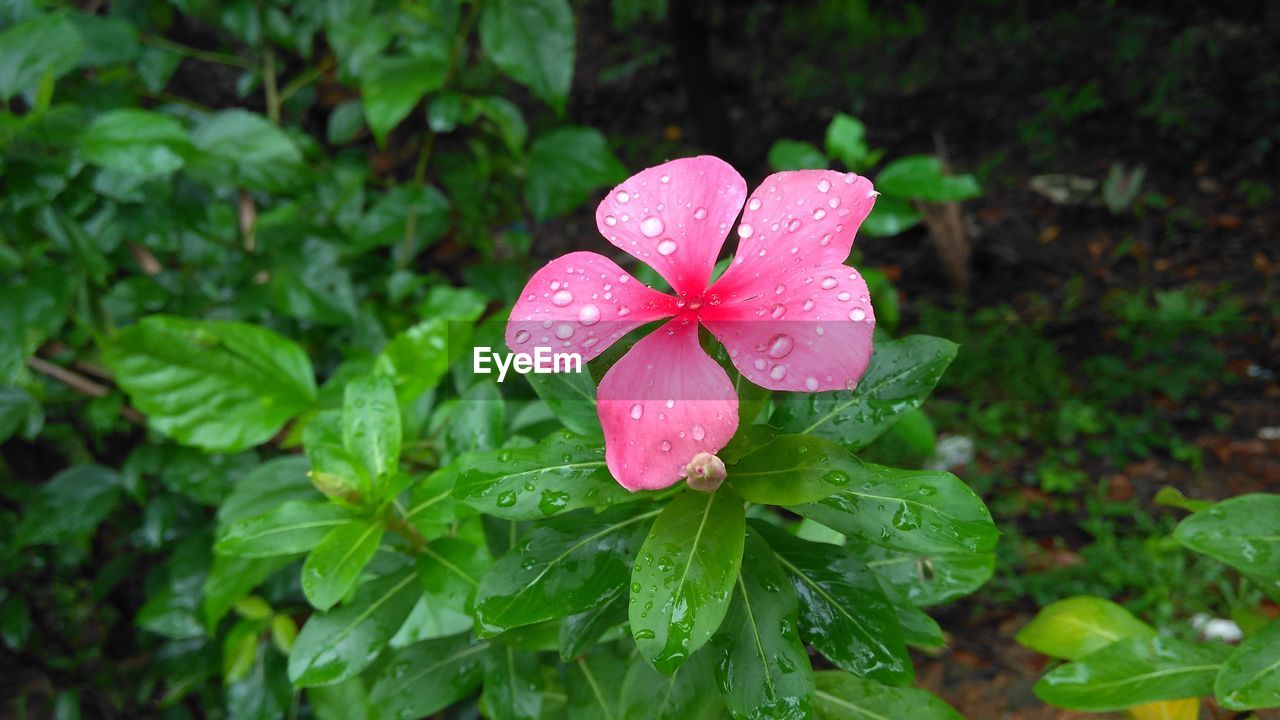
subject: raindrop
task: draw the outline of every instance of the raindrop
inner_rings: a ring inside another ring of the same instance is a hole
[[[574,328],[566,323],[558,326],[555,331],[555,334],[558,339],[565,340],[571,338],[574,332]]]
[[[662,233],[665,227],[662,219],[655,216],[651,216],[642,220],[640,224],[640,229],[643,235],[651,238],[656,237]]]
[[[840,204],[840,200],[838,196],[834,196],[829,199],[828,203],[829,207],[833,209],[838,208]]]
[[[675,252],[678,246],[675,241],[669,238],[664,239],[658,244],[657,248],[659,255],[668,256]]]
[[[851,297],[851,294],[846,291],[842,291],[837,295],[837,299],[842,302],[848,301]]]
[[[585,326],[595,325],[600,319],[600,309],[595,304],[587,304],[582,307],[579,312],[578,317],[579,322]]]
[[[790,353],[794,346],[794,340],[790,335],[784,334],[777,334],[770,339],[768,344],[767,353],[771,358],[780,359]]]
[[[624,274],[618,277],[618,282],[622,284],[629,282],[630,276]]]
[[[772,308],[770,314],[773,319],[779,319],[785,314],[786,310],[785,305],[779,304],[775,304]]]
[[[838,281],[832,276],[824,277],[820,284],[823,289],[828,290],[834,288],[838,285]]]
[[[631,311],[625,306],[619,306],[617,313],[619,317],[626,316]]]
[[[864,310],[860,308],[854,308],[849,314],[850,320],[857,322],[862,321],[866,318],[866,314]]]
[[[752,211],[758,210],[761,206],[761,202],[759,198],[752,198],[748,205],[748,209]]]
[[[786,375],[787,369],[786,365],[778,364],[773,367],[769,374],[772,379],[777,380],[781,380]]]
[[[805,381],[806,388],[812,392],[817,390],[819,386],[819,383],[816,377],[808,377]]]
[[[744,239],[751,237],[754,231],[753,227],[749,224],[741,224],[737,230],[739,236]]]
[[[829,191],[831,186],[830,182],[826,179],[823,179],[818,182],[817,187],[819,191],[825,193]]]
[[[795,232],[801,228],[802,222],[798,219],[792,219],[788,225],[788,230],[791,232]]]
[[[815,302],[811,299],[806,299],[802,306],[804,311],[808,311],[812,310],[815,306]]]
[[[626,203],[630,201],[630,196],[628,192],[624,191],[617,192],[616,198],[619,203]]]
[[[559,290],[553,294],[551,300],[552,304],[558,307],[563,307],[568,305],[573,302],[573,296],[571,292],[567,290]]]
[[[705,218],[707,214],[707,209],[700,207],[695,210],[694,215],[693,215],[695,219],[701,220]]]
[[[825,246],[829,245],[832,239],[832,234],[828,233],[823,236],[820,241],[820,245],[825,247]]]
[[[604,220],[606,225],[612,227],[616,225],[617,221],[616,217],[612,215],[607,215]]]
[[[763,371],[767,368],[768,364],[767,361],[762,358],[757,358],[753,364],[756,370]]]
[[[818,207],[813,213],[813,220],[819,220],[823,219],[826,215],[826,211]]]
[[[668,399],[665,404],[668,409],[670,409],[674,408],[675,402],[673,399]]]
[[[630,412],[630,416],[635,420],[640,420],[643,415],[644,408],[641,403],[636,403],[631,407]]]
[[[663,440],[661,443],[661,448],[663,452],[670,452],[672,445],[669,440]]]
[[[660,178],[660,182],[664,183],[669,183],[670,179],[669,175],[668,175],[663,174]]]
[[[530,334],[527,330],[521,330],[516,333],[514,340],[518,344],[522,344],[528,341]]]
[[[775,289],[775,294],[781,295],[785,290],[785,284],[778,284]]]
[[[690,429],[690,436],[696,441],[701,441],[705,438],[706,432],[702,425],[695,424]]]

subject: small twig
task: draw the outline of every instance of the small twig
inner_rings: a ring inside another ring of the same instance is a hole
[[[201,50],[180,44],[161,37],[144,37],[141,41],[145,44],[164,49],[186,57],[213,63],[232,66],[248,70],[254,70],[253,63],[243,58],[233,55],[217,52]]]
[[[332,57],[326,57],[320,64],[305,71],[286,83],[280,93],[280,100],[282,104],[300,90],[318,79],[335,66],[335,62]]]
[[[37,371],[64,384],[82,394],[97,398],[104,397],[111,393],[111,389],[77,373],[34,356],[27,359],[27,365]],[[130,421],[141,424],[145,424],[145,417],[135,409],[124,405],[121,409],[121,415]]]
[[[263,77],[268,117],[274,125],[280,125],[280,112],[281,100],[277,85],[274,52],[269,47],[265,50],[263,62]]]

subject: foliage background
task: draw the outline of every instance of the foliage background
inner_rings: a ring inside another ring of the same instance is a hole
[[[447,2],[146,2],[0,5],[0,138],[4,192],[0,207],[0,389],[3,689],[5,713],[34,717],[211,716],[272,703],[223,691],[223,652],[189,653],[209,626],[202,599],[216,508],[244,476],[300,441],[268,419],[248,437],[238,421],[194,441],[177,425],[162,430],[211,454],[149,432],[116,383],[120,370],[98,346],[148,313],[255,323],[300,342],[325,384],[281,393],[340,407],[342,379],[374,364],[389,340],[429,319],[472,319],[509,301],[538,262],[570,249],[601,247],[589,217],[598,190],[664,158],[707,151],[726,157],[753,183],[774,167],[820,164],[855,167],[827,143],[827,126],[840,113],[862,121],[870,175],[900,157],[927,153],[977,180],[983,196],[953,207],[960,224],[928,221],[857,244],[862,263],[887,281],[876,302],[895,301],[901,328],[953,338],[963,347],[934,402],[867,451],[882,462],[946,463],[980,490],[1004,531],[996,577],[978,596],[935,612],[952,641],[939,659],[919,658],[921,680],[973,717],[1042,712],[1028,690],[1035,674],[1010,638],[1036,607],[1079,592],[1098,593],[1189,636],[1194,613],[1236,618],[1277,608],[1223,569],[1180,551],[1168,536],[1180,514],[1153,501],[1165,484],[1210,500],[1277,486],[1277,281],[1275,176],[1280,126],[1277,9],[1256,3],[1071,3],[1053,7],[1018,2],[881,3]],[[433,464],[475,443],[427,405],[417,417],[424,443],[405,452]],[[408,349],[403,380],[431,387],[446,370]],[[947,238],[969,246],[963,279],[946,259]],[[289,711],[288,688],[258,685],[279,710]]]

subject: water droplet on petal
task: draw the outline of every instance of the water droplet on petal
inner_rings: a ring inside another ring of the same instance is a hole
[[[813,213],[813,220],[819,220],[823,219],[826,215],[826,211],[818,207]]]
[[[668,256],[674,253],[678,248],[676,242],[669,238],[667,238],[658,243],[657,249],[659,254],[664,256]]]
[[[517,344],[522,344],[528,341],[530,334],[527,330],[521,330],[516,333],[514,339]]]
[[[737,232],[740,237],[745,239],[751,237],[754,232],[754,228],[749,224],[742,224],[737,228]]]
[[[672,444],[666,440],[661,441],[661,448],[663,452],[668,452],[671,450]]]
[[[665,174],[660,177],[660,182],[665,184],[670,182],[670,176]]]
[[[555,334],[558,339],[565,340],[571,338],[574,332],[574,328],[566,323],[558,326],[555,331]]]
[[[805,385],[808,390],[812,392],[817,390],[819,386],[819,383],[816,377],[808,377],[805,381]]]
[[[551,300],[552,304],[558,307],[563,307],[568,305],[573,302],[573,296],[571,292],[562,289],[553,294]]]
[[[828,202],[828,206],[833,209],[838,208],[840,204],[840,200],[838,196],[832,196]]]
[[[773,319],[779,319],[785,314],[786,310],[785,305],[779,304],[775,304],[772,308],[770,314]]]
[[[865,311],[861,308],[854,308],[849,314],[850,320],[857,322],[863,321],[866,317]]]
[[[641,232],[644,236],[652,238],[656,237],[662,233],[664,229],[664,221],[660,218],[655,216],[651,216],[641,220],[640,227]]]
[[[617,313],[619,317],[626,316],[631,311],[625,306],[619,306]]]
[[[789,335],[784,333],[773,336],[769,341],[767,345],[767,354],[774,359],[781,359],[791,352],[794,346],[794,339]]]
[[[775,294],[782,294],[786,289],[784,284],[778,284],[775,289]]]
[[[705,438],[706,432],[702,425],[695,424],[690,429],[690,436],[696,441],[701,441]]]
[[[752,198],[748,205],[748,209],[752,211],[758,210],[761,206],[761,202],[759,198]]]
[[[596,324],[600,318],[600,309],[595,304],[587,304],[580,309],[578,316],[578,320],[582,325],[587,326]]]
[[[786,365],[778,364],[773,367],[769,374],[772,379],[777,380],[781,380],[786,375],[787,369]]]
[[[631,407],[630,412],[630,416],[635,420],[640,420],[643,415],[644,409],[641,403],[636,403]]]
[[[795,232],[801,228],[802,224],[799,219],[792,219],[788,225],[788,230],[791,232]]]
[[[838,284],[838,282],[833,276],[824,277],[820,284],[823,289],[827,290],[835,288]]]
[[[619,191],[616,196],[616,200],[620,203],[626,203],[630,201],[630,196],[628,192],[624,191]]]
[[[758,358],[752,363],[756,370],[763,371],[768,367],[767,361],[762,358]]]
[[[839,301],[843,302],[847,301],[851,298],[851,294],[846,291],[841,291],[843,292],[838,293],[837,298]]]
[[[617,221],[616,217],[612,215],[607,215],[604,219],[605,225],[612,227],[616,225]]]
[[[698,207],[695,211],[693,215],[695,219],[701,220],[705,218],[707,214],[707,210],[702,207]]]
[[[821,179],[817,185],[817,189],[821,192],[825,193],[829,191],[831,186],[830,182],[826,179]]]
[[[816,303],[811,299],[806,299],[802,306],[804,311],[809,311],[813,309]]]

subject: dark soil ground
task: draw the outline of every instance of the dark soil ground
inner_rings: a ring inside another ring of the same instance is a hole
[[[670,17],[616,27],[609,3],[599,0],[579,6],[579,58],[571,116],[622,141],[617,151],[634,170],[676,156],[708,151],[730,160],[754,185],[769,171],[764,159],[772,141],[786,137],[821,144],[826,124],[836,111],[853,113],[867,124],[870,142],[893,156],[915,152],[940,152],[956,169],[979,174],[985,193],[961,208],[973,247],[968,297],[955,293],[927,231],[920,227],[899,237],[860,241],[865,265],[886,268],[902,293],[906,327],[923,307],[1036,306],[1068,368],[1108,342],[1101,304],[1110,291],[1186,287],[1229,290],[1244,303],[1245,322],[1218,344],[1236,381],[1208,386],[1194,399],[1199,413],[1176,423],[1182,438],[1205,451],[1200,471],[1163,455],[1124,467],[1088,467],[1106,476],[1114,499],[1136,498],[1148,509],[1156,489],[1171,484],[1193,497],[1216,499],[1251,491],[1280,491],[1280,441],[1259,439],[1259,428],[1280,426],[1280,318],[1276,315],[1280,269],[1280,213],[1275,198],[1280,123],[1280,7],[1261,3],[1054,3],[922,2],[906,8],[872,2],[872,20],[856,23],[859,3],[673,3]],[[1016,645],[1012,636],[1034,614],[1034,607],[989,606],[979,598],[948,609],[938,617],[951,640],[941,657],[918,657],[919,679],[971,718],[1039,719],[1085,717],[1045,707],[1030,691],[1046,660]],[[1098,201],[1059,206],[1032,189],[1031,177],[1055,172],[1101,180],[1116,162],[1147,167],[1142,209],[1113,215]],[[572,218],[535,230],[534,254],[551,257],[571,248],[600,249],[588,208]],[[1028,538],[1066,538],[1065,556],[1085,537],[1069,514],[1025,523]],[[1012,474],[1036,465],[1034,453],[1002,469]],[[1084,301],[1064,310],[1073,279]],[[1232,718],[1231,712],[1206,707],[1203,717]],[[1229,418],[1224,427],[1209,423],[1214,414]],[[1178,419],[1179,407],[1162,409]]]

